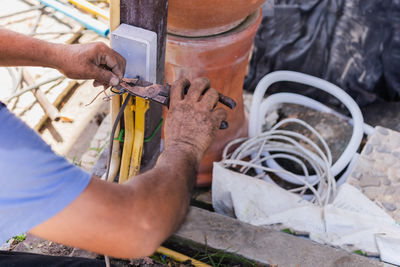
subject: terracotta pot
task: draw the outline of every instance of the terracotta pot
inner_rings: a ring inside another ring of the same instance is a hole
[[[176,35],[194,37],[214,35],[228,31],[234,28],[244,21],[245,18],[259,8],[266,0],[169,0],[168,25],[168,32]]]
[[[170,83],[182,77],[186,77],[192,79],[199,77],[208,77],[211,81],[211,86],[216,89],[221,93],[231,97],[237,102],[237,107],[233,110],[228,110],[228,117],[229,129],[220,131],[215,141],[207,153],[200,166],[197,186],[205,186],[210,185],[213,162],[221,160],[222,151],[226,144],[232,140],[240,137],[247,136],[247,122],[244,111],[243,102],[243,84],[250,56],[252,50],[254,37],[262,19],[262,13],[261,9],[249,16],[241,26],[227,33],[212,37],[204,38],[192,38],[180,37],[173,35],[168,35],[167,42],[166,65],[165,76],[166,82]]]

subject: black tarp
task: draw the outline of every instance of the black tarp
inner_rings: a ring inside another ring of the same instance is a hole
[[[395,101],[400,100],[400,0],[276,0],[274,15],[264,17],[260,28],[255,39],[255,49],[251,62],[250,70],[245,82],[245,90],[253,91],[260,79],[269,72],[277,70],[293,70],[316,76],[327,80],[346,90],[361,106],[374,102],[379,99]],[[317,99],[336,104],[332,99],[321,99],[320,94]],[[306,95],[313,95],[313,90],[303,90]]]

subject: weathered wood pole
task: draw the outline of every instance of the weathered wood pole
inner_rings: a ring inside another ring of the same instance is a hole
[[[167,21],[168,9],[168,0],[120,0],[120,23],[124,23],[146,29],[157,33],[158,40],[157,67],[157,83],[164,84],[165,47],[166,48]],[[161,131],[158,131],[154,137],[148,142],[144,143],[141,170],[144,171],[152,167],[157,159],[160,152]],[[150,107],[146,114],[145,139],[151,136],[161,121],[162,117],[162,109],[161,105],[150,102]]]

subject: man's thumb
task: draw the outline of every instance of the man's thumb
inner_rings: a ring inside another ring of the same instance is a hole
[[[110,80],[109,84],[112,86],[118,86],[120,81],[119,80],[114,74],[113,74]]]

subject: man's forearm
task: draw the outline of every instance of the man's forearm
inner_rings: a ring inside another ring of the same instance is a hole
[[[190,193],[196,178],[198,159],[185,149],[172,146],[162,153],[155,167],[147,172],[136,177],[122,185],[106,182],[93,178],[86,190],[73,202],[66,208],[55,216],[31,230],[33,234],[53,241],[80,248],[117,257],[128,258],[137,258],[147,256],[154,252],[162,242],[174,232],[185,217],[190,199]],[[96,242],[92,241],[96,235]]]
[[[39,66],[56,68],[60,67],[57,61],[59,50],[59,48],[63,45],[51,43],[30,37],[11,31],[1,28],[0,29],[0,66]]]
[[[187,212],[192,192],[196,179],[198,166],[199,162],[194,153],[192,153],[188,147],[169,147],[159,157],[156,167],[149,171],[133,179],[127,183],[135,189],[135,193],[142,196],[138,198],[143,200],[150,207],[154,207],[143,216],[149,216],[149,221],[153,223],[152,229],[160,234],[159,239],[161,243],[164,240],[177,229],[184,219]]]

